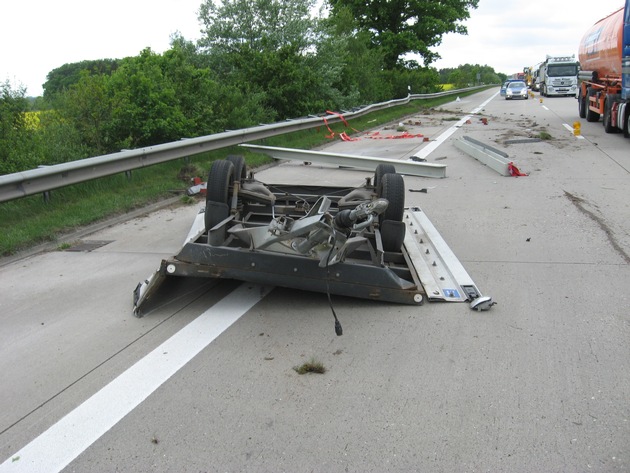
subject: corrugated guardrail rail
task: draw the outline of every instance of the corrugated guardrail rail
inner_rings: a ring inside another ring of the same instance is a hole
[[[202,153],[292,132],[311,128],[322,125],[324,118],[330,123],[336,123],[342,121],[341,115],[328,115],[289,120],[278,123],[225,132],[137,149],[124,151],[36,169],[0,176],[0,202],[3,202],[45,192],[62,187],[136,169]],[[483,88],[488,86],[480,86],[431,94],[413,94],[401,99],[393,100],[342,112],[344,119],[358,117],[368,113],[407,103],[416,99],[428,99],[451,95]]]

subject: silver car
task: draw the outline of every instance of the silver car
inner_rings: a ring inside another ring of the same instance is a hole
[[[505,96],[505,100],[517,98],[527,99],[529,98],[527,84],[523,81],[514,81],[516,82],[511,82],[507,84]]]

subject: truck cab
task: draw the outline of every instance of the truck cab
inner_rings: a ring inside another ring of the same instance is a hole
[[[578,68],[579,64],[574,55],[570,56],[548,56],[539,69],[539,88],[541,96],[576,96],[578,80]]]

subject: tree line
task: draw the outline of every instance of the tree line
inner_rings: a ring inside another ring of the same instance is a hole
[[[48,73],[42,97],[30,102],[22,87],[13,88],[8,81],[0,85],[0,175],[47,165],[224,131],[337,110],[404,97],[409,93],[426,93],[438,91],[441,83],[450,82],[458,85],[480,82],[470,73],[480,71],[484,82],[496,83],[500,80],[490,67],[465,65],[446,74],[430,66],[439,57],[431,48],[439,44],[443,35],[450,32],[466,34],[463,23],[479,0],[455,0],[427,2],[423,0],[327,0],[319,12],[315,12],[316,0],[223,0],[219,3],[206,0],[200,6],[198,15],[203,34],[200,40],[192,42],[178,34],[171,37],[170,49],[160,54],[146,48],[134,57],[88,61],[62,65]]]

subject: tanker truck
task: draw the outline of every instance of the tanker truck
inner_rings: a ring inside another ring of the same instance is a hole
[[[580,82],[577,96],[578,102],[579,116],[590,122],[597,122],[601,115],[604,128],[607,133],[623,131],[625,138],[630,136],[630,0],[625,0],[625,6],[594,24],[584,35],[579,45],[579,59],[581,66],[579,77]]]

